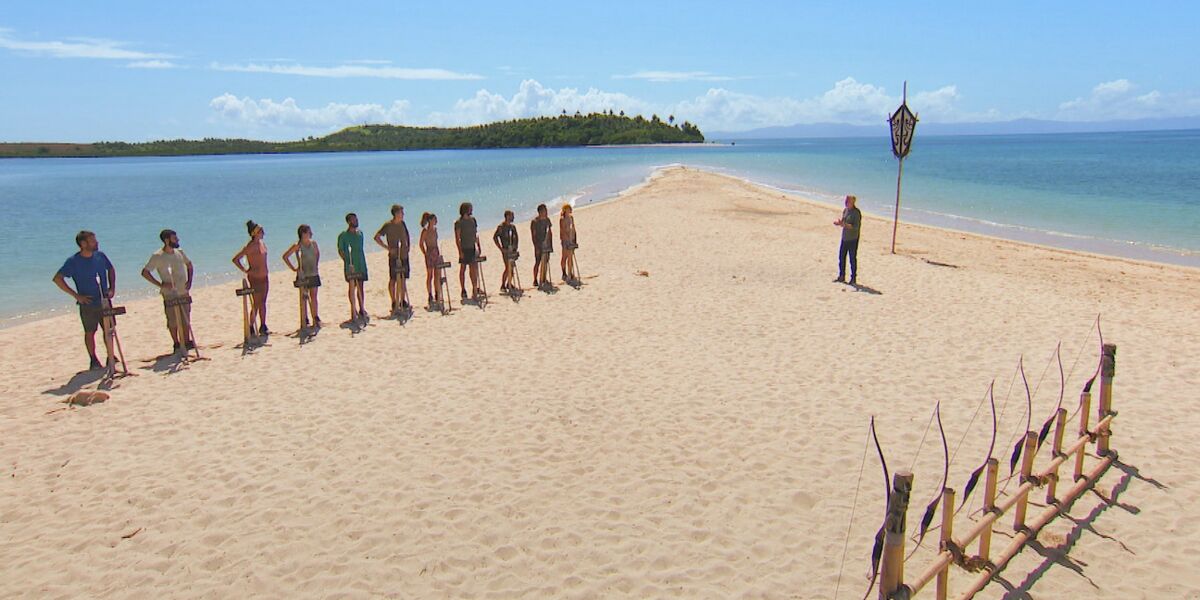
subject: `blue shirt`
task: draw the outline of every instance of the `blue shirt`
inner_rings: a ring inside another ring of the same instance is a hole
[[[76,253],[66,260],[62,267],[58,270],[58,274],[73,280],[76,293],[89,297],[88,305],[96,305],[102,296],[101,287],[106,290],[111,287],[109,280],[108,271],[112,268],[112,264],[104,253],[97,251],[90,257],[83,257],[80,253]]]

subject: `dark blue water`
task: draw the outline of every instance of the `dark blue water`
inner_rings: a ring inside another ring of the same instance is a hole
[[[227,280],[234,273],[229,259],[246,240],[244,222],[251,218],[264,225],[274,267],[301,222],[313,225],[317,238],[331,247],[347,212],[357,212],[369,234],[386,218],[392,202],[405,204],[411,223],[424,211],[437,212],[447,224],[462,200],[473,200],[482,223],[497,221],[505,208],[527,217],[537,203],[568,200],[584,203],[605,197],[644,178],[654,167],[678,163],[729,173],[833,202],[842,194],[855,193],[865,210],[891,216],[897,170],[885,137],[817,140],[741,141],[732,146],[483,150],[165,158],[2,160],[0,173],[0,324],[68,308],[71,301],[49,282],[55,270],[74,250],[73,234],[84,227],[98,233],[102,248],[117,265],[122,296],[150,293],[137,273],[158,243],[158,230],[174,228],[197,267],[199,283]],[[1045,243],[1200,265],[1200,131],[1020,136],[919,137],[905,166],[902,218]]]

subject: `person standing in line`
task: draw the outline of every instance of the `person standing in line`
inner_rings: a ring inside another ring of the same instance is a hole
[[[244,274],[250,286],[255,292],[252,296],[250,316],[250,334],[266,336],[270,333],[267,326],[267,299],[269,291],[269,271],[267,261],[267,247],[264,241],[265,231],[263,227],[250,220],[245,224],[251,240],[232,259],[233,264]],[[257,317],[259,327],[256,332],[253,324]],[[245,265],[240,261],[243,257],[246,261]]]
[[[163,301],[167,326],[172,339],[175,353],[195,348],[190,325],[191,307],[190,303],[171,306],[169,302],[189,297],[193,281],[193,264],[182,249],[176,232],[170,229],[163,229],[159,236],[163,246],[151,255],[141,272],[142,277],[158,288]]]
[[[113,343],[108,322],[101,317],[105,301],[115,295],[116,276],[115,269],[105,254],[99,250],[99,245],[94,233],[85,230],[79,232],[75,238],[79,251],[67,259],[52,278],[57,287],[72,298],[77,303],[84,332],[84,344],[90,358],[89,371],[114,365]],[[106,364],[102,365],[96,355],[95,342],[95,332],[102,327],[104,335],[103,339],[107,354]],[[66,284],[65,278],[72,278],[74,289]]]
[[[367,318],[364,303],[365,298],[364,283],[368,280],[368,276],[364,250],[364,235],[359,229],[358,216],[354,213],[349,213],[344,217],[349,228],[338,235],[337,241],[338,252],[344,263],[345,278],[348,284],[348,296],[352,315],[363,319]]]
[[[410,309],[411,305],[408,300],[406,281],[410,275],[409,255],[411,242],[408,228],[404,220],[404,208],[398,204],[393,204],[391,208],[392,218],[383,224],[374,236],[374,241],[388,252],[389,279],[388,288],[393,314],[399,309]]]
[[[845,283],[846,259],[849,258],[851,275],[848,284],[856,286],[857,266],[857,254],[860,235],[862,215],[860,211],[856,206],[856,196],[848,194],[845,198],[845,208],[840,219],[836,220],[834,224],[840,227],[842,231],[838,262],[839,268],[838,276],[835,282]]]
[[[478,280],[479,276],[479,266],[477,260],[481,252],[481,248],[477,231],[477,222],[473,215],[473,205],[469,202],[464,202],[459,206],[460,217],[454,224],[455,238],[459,256],[460,269],[459,273],[460,287],[463,301],[467,299],[467,293],[465,283],[465,274],[469,268],[473,299],[479,296]]]
[[[428,302],[430,307],[436,304],[442,304],[442,287],[439,280],[435,285],[435,277],[439,277],[439,265],[443,262],[440,252],[437,230],[437,217],[432,213],[427,212],[422,215],[420,222],[422,229],[419,240],[419,246],[424,256],[426,271],[426,284],[428,296]]]
[[[535,288],[548,284],[548,263],[552,249],[552,223],[548,215],[548,210],[545,204],[539,204],[537,208],[537,215],[531,222],[531,236],[535,251],[534,280],[533,284]]]
[[[573,215],[573,209],[570,204],[564,203],[561,208],[560,219],[560,240],[562,252],[562,257],[560,261],[560,267],[562,271],[563,281],[578,281],[578,275],[575,271],[573,260],[574,252],[577,246],[576,241],[576,233]]]
[[[288,268],[295,272],[297,285],[302,289],[305,296],[305,304],[309,313],[312,317],[313,326],[320,328],[322,322],[319,317],[318,302],[318,290],[321,285],[319,270],[320,250],[315,240],[310,226],[302,223],[297,230],[298,242],[289,247],[282,256],[282,260]],[[297,258],[297,264],[293,264],[290,259],[295,254]],[[308,326],[308,321],[306,317],[303,322]]]
[[[514,275],[514,262],[517,256],[519,242],[517,229],[513,223],[515,216],[513,211],[507,209],[504,214],[504,220],[496,229],[493,236],[494,243],[501,252],[504,263],[504,271],[502,277],[501,292],[511,291],[514,287],[513,279]]]

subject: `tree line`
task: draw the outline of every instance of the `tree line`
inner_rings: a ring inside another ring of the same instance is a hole
[[[377,125],[352,126],[322,137],[308,137],[297,141],[271,142],[242,139],[207,138],[196,140],[177,139],[136,143],[120,142],[98,142],[90,144],[38,143],[0,143],[0,157],[94,157],[149,156],[364,151],[557,147],[671,143],[700,143],[705,139],[699,128],[687,121],[677,125],[672,114],[665,122],[654,114],[649,120],[640,115],[633,117],[611,111],[569,115],[564,111],[560,116],[517,119],[475,126],[454,128]]]

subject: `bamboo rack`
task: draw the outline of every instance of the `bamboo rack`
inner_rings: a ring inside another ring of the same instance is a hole
[[[1116,460],[1116,452],[1110,448],[1111,428],[1116,415],[1112,408],[1112,382],[1115,372],[1115,344],[1105,344],[1102,349],[1100,373],[1100,394],[1095,429],[1089,429],[1091,402],[1090,386],[1081,393],[1077,437],[1064,447],[1064,437],[1067,427],[1067,411],[1059,407],[1054,416],[1055,426],[1049,464],[1034,473],[1034,463],[1037,452],[1037,432],[1028,431],[1025,435],[1019,487],[1001,502],[995,502],[999,462],[993,458],[985,464],[984,507],[982,517],[958,539],[954,538],[953,522],[955,490],[943,488],[939,552],[929,566],[910,582],[904,582],[903,539],[893,540],[894,528],[903,534],[908,495],[911,491],[912,473],[896,474],[886,523],[887,533],[880,576],[879,600],[907,599],[915,596],[929,583],[936,580],[936,599],[943,600],[949,597],[950,566],[957,564],[969,572],[977,571],[967,588],[956,598],[970,600],[992,580],[1045,526],[1062,513],[1097,481]],[[998,520],[1005,515],[1012,515],[1014,537],[1005,549],[995,556],[991,555],[992,532]],[[1042,487],[1046,488],[1046,507],[1030,519],[1028,514],[1030,493]],[[1064,493],[1058,485],[1060,467],[1073,458],[1073,483]],[[1095,442],[1098,462],[1085,472],[1087,447]],[[978,539],[978,554],[970,555],[965,550]],[[888,560],[897,547],[901,553],[900,561]],[[896,492],[902,489],[903,497],[898,499]]]

